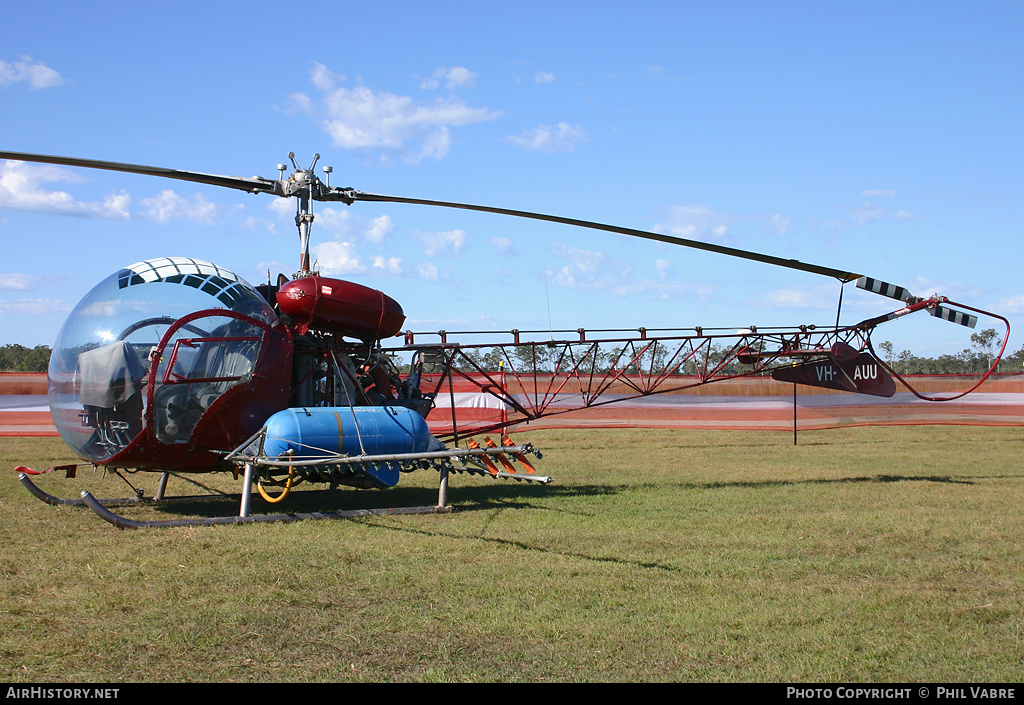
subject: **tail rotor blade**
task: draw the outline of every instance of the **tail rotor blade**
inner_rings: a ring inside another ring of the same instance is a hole
[[[865,276],[858,279],[856,283],[857,288],[863,289],[878,294],[901,301],[906,302],[913,297],[908,290],[903,287],[898,286]]]
[[[941,306],[928,310],[931,315],[947,321],[971,328],[975,328],[979,320],[977,316],[972,315]]]
[[[868,277],[862,277],[857,280],[856,287],[910,304],[913,304],[923,300],[914,296],[905,288]],[[975,328],[979,320],[977,316],[972,315],[939,305],[927,309],[930,315],[947,321],[971,328]],[[945,298],[939,298],[944,302]]]

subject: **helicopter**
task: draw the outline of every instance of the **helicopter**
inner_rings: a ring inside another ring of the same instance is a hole
[[[320,154],[307,166],[278,164],[279,178],[226,176],[90,159],[0,151],[0,158],[146,175],[295,199],[300,248],[298,272],[255,286],[223,266],[187,257],[164,257],[126,265],[97,284],[70,313],[53,348],[48,373],[48,400],[57,432],[86,466],[161,474],[154,496],[99,501],[86,491],[79,500],[54,497],[38,487],[31,477],[59,470],[73,477],[79,464],[57,466],[43,473],[17,467],[23,487],[50,504],[83,504],[119,528],[342,518],[381,512],[448,512],[448,474],[464,472],[504,480],[549,483],[532,464],[543,456],[532,444],[512,441],[509,428],[543,418],[750,375],[770,375],[777,380],[885,397],[894,395],[897,379],[922,400],[945,402],[975,390],[994,370],[1004,350],[974,386],[953,396],[922,395],[873,352],[870,335],[877,326],[922,311],[960,326],[976,327],[979,315],[992,317],[1009,327],[1006,318],[938,296],[916,297],[906,289],[852,272],[671,235],[515,209],[371,193],[330,186],[331,167],[323,167],[324,181],[315,172]],[[321,275],[309,258],[314,202],[396,203],[470,210],[598,230],[721,254],[827,277],[900,301],[900,309],[853,324],[788,328],[576,330],[559,339],[530,337],[535,331],[509,330],[509,340],[473,342],[470,334],[404,332],[404,308],[385,293],[357,283]],[[403,473],[433,468],[440,476],[437,505],[391,509],[252,515],[252,487],[268,502],[276,505],[303,482],[383,489],[397,486]],[[136,521],[114,514],[109,508],[125,502],[164,501],[168,475],[229,471],[242,481],[238,516]],[[456,412],[455,380],[487,400],[492,412],[470,421]],[[402,370],[396,362],[404,354],[410,361]]]

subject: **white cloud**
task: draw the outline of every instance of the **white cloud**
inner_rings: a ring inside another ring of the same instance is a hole
[[[1024,312],[1024,295],[1014,296],[1016,297],[1005,298],[1000,300],[997,310],[1015,314],[1018,313]]]
[[[735,239],[732,228],[739,225],[739,233],[747,233],[746,225],[753,223],[780,236],[787,235],[792,225],[792,218],[778,213],[770,216],[761,214],[749,215],[722,213],[700,204],[688,204],[669,208],[668,218],[654,226],[653,231],[691,240],[718,243],[726,243]]]
[[[910,212],[903,210],[894,212],[890,210],[876,206],[869,202],[865,202],[849,210],[849,214],[854,223],[859,226],[864,226],[874,222],[893,219],[902,220],[916,220],[917,216]]]
[[[40,316],[58,313],[65,314],[73,310],[73,304],[62,300],[42,299],[22,299],[15,301],[6,301],[0,300],[0,313],[19,314],[23,315]]]
[[[492,237],[490,240],[491,244],[502,254],[507,255],[514,255],[513,243],[510,239],[501,237]]]
[[[93,218],[118,219],[125,220],[130,218],[130,198],[124,191],[110,194],[101,202],[90,202],[78,201],[66,192],[46,190],[45,184],[60,182],[81,183],[84,179],[72,171],[52,165],[39,165],[7,160],[0,169],[0,207],[44,213],[54,213]]]
[[[0,289],[19,290],[27,290],[33,288],[42,280],[42,276],[26,274],[13,273],[11,274],[0,274]]]
[[[314,232],[325,233],[335,239],[341,239],[349,234],[352,229],[352,220],[351,211],[326,207],[314,214],[314,223],[313,228]],[[282,201],[283,205],[277,209],[278,214],[294,222],[296,204],[292,199],[275,199],[275,201]]]
[[[0,87],[18,83],[23,83],[36,90],[61,85],[65,79],[55,70],[27,56],[20,56],[18,61],[14,63],[0,62]]]
[[[884,209],[876,207],[866,202],[850,210],[849,214],[852,220],[859,226],[863,226],[876,221],[886,219],[890,214]]]
[[[935,294],[947,296],[953,300],[962,301],[975,300],[985,295],[985,285],[978,285],[948,280],[938,280],[920,276],[916,276],[898,283],[905,286],[913,295],[925,297]]]
[[[373,261],[372,268],[372,272],[379,275],[384,274],[391,276],[402,275],[401,259],[396,257],[388,258],[381,256],[376,256]]]
[[[432,263],[426,263],[419,266],[419,274],[420,278],[430,281],[437,281],[439,277],[439,272],[437,266]]]
[[[692,204],[670,208],[668,219],[663,223],[656,224],[654,232],[665,233],[688,239],[721,241],[726,239],[728,234],[728,223],[734,219],[730,216],[718,213],[702,205]]]
[[[326,275],[349,275],[364,272],[365,268],[356,252],[353,244],[346,241],[327,241],[311,247],[311,253],[321,272]]]
[[[579,125],[571,125],[566,122],[561,122],[556,125],[540,125],[517,136],[509,137],[510,141],[524,149],[552,152],[573,150],[575,145],[588,139],[587,135]]]
[[[450,131],[447,126],[440,126],[424,137],[422,146],[419,157],[413,161],[419,161],[419,159],[428,157],[438,161],[445,156],[450,149],[452,142]]]
[[[831,233],[840,233],[846,231],[849,225],[840,219],[833,219],[825,226],[827,231]]]
[[[631,271],[631,267],[624,263],[612,260],[602,252],[586,250],[562,245],[556,249],[556,253],[567,263],[554,273],[553,283],[567,288],[587,290],[608,289],[621,284]]]
[[[82,312],[85,316],[108,317],[130,315],[146,316],[147,317],[155,315],[160,311],[160,304],[152,300],[140,300],[136,301],[116,299],[107,299],[91,302]],[[110,333],[110,340],[117,333]]]
[[[375,243],[379,243],[386,237],[394,231],[395,227],[388,215],[382,215],[372,220],[370,225],[365,234],[366,239]]]
[[[772,226],[781,236],[787,233],[791,224],[791,217],[785,217],[779,214],[775,214],[770,220]]]
[[[438,88],[443,80],[447,90],[452,90],[462,87],[472,87],[475,83],[478,74],[474,73],[463,67],[456,66],[447,68],[436,68],[431,77],[421,81],[420,88],[427,90],[433,90]]]
[[[789,309],[796,308],[822,308],[820,296],[815,292],[804,290],[789,288],[776,290],[767,293],[762,299],[764,303],[773,308]]]
[[[336,145],[346,149],[375,151],[398,154],[413,164],[425,158],[440,159],[446,155],[452,143],[450,128],[496,119],[500,112],[484,108],[472,108],[454,97],[439,98],[429,102],[416,102],[410,97],[375,90],[361,85],[350,88],[339,85],[346,78],[332,73],[321,64],[315,64],[311,79],[314,85],[323,95],[318,102],[303,94],[292,95],[296,107],[318,120]],[[470,80],[465,74],[457,73],[450,81]]]
[[[296,209],[296,205],[291,198],[274,198],[267,202],[267,208],[274,213],[276,217],[283,218],[290,217],[294,218]],[[322,215],[322,212],[317,216]]]
[[[666,301],[679,299],[684,296],[695,297],[699,301],[706,301],[715,290],[715,285],[704,283],[644,279],[633,281],[618,281],[609,289],[612,294],[620,297],[629,296],[643,296],[647,298],[655,297]]]
[[[551,280],[556,285],[583,291],[605,291],[617,297],[631,297],[640,296],[665,300],[674,300],[684,296],[703,301],[712,295],[716,287],[714,283],[691,281],[678,281],[674,279],[675,272],[670,260],[659,259],[654,262],[658,278],[633,278],[633,267],[628,263],[608,257],[604,252],[579,249],[562,245],[555,252],[565,260],[565,264],[555,271]]]
[[[419,237],[424,244],[425,252],[427,255],[432,257],[450,250],[452,254],[458,255],[465,243],[465,230],[453,230],[444,232],[420,234]]]
[[[876,189],[874,190],[862,190],[861,195],[868,198],[877,197],[893,197],[897,194],[895,190]]]
[[[161,223],[166,223],[173,219],[184,218],[194,223],[202,225],[209,225],[216,221],[217,207],[200,194],[195,194],[189,199],[181,196],[171,190],[164,190],[158,196],[142,200],[146,218]]]
[[[822,311],[834,311],[837,303],[836,292],[832,284],[790,286],[769,291],[760,296],[756,304],[772,309],[786,310],[803,309]],[[844,308],[853,307],[858,307],[857,297],[849,297],[844,302]]]
[[[550,72],[539,71],[534,75],[534,79],[535,83],[540,84],[544,84],[553,82],[557,79],[554,74]]]

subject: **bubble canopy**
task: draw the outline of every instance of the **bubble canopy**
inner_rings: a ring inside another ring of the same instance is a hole
[[[231,379],[243,379],[255,363],[261,331],[256,325],[217,311],[231,311],[267,325],[274,325],[278,318],[264,298],[246,280],[215,264],[190,258],[173,257],[150,260],[126,266],[102,281],[78,303],[65,323],[54,346],[49,369],[49,402],[55,425],[66,442],[83,458],[99,462],[123,449],[146,426],[148,395],[144,387],[152,379],[149,368],[169,363],[154,356],[158,346],[169,352],[177,339],[198,340],[232,336],[237,348],[241,338],[249,339],[248,372],[238,363]],[[188,353],[176,362],[187,379],[189,364],[197,364],[202,346],[191,345]],[[200,311],[212,312],[177,328],[168,340],[163,339],[179,320]],[[226,345],[223,341],[207,343],[207,359],[215,345]]]

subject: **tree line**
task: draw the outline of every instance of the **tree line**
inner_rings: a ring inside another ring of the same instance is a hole
[[[18,344],[6,344],[0,348],[0,371],[9,372],[47,372],[51,351],[50,347],[46,345],[39,345],[33,348],[29,348]]]
[[[876,346],[876,351],[893,370],[900,374],[936,374],[983,373],[988,371],[997,352],[1004,342],[994,329],[986,329],[971,335],[971,348],[966,348],[958,353],[941,355],[936,358],[918,357],[908,350],[896,352],[891,342],[885,341]],[[1000,360],[996,372],[1024,372],[1024,345],[1016,351],[1005,355]]]

